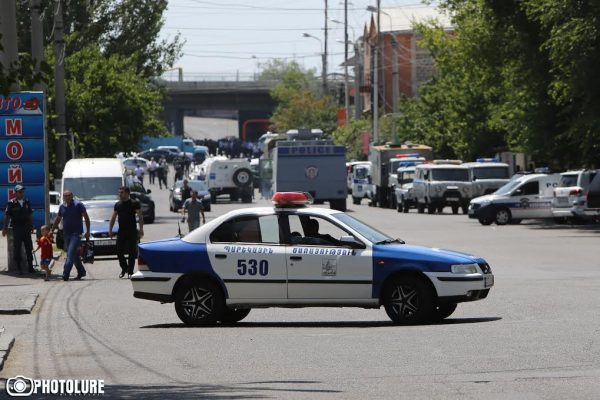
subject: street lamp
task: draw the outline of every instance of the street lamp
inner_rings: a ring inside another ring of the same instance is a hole
[[[321,49],[322,63],[322,76],[323,94],[325,95],[327,90],[326,71],[326,55],[323,50],[323,41],[319,38],[315,36],[305,32],[302,36],[308,38],[312,38],[318,41],[319,41]]]

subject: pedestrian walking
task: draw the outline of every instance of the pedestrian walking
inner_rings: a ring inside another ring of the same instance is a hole
[[[49,281],[51,276],[50,265],[52,261],[53,257],[53,251],[52,242],[53,244],[52,232],[47,225],[43,225],[40,230],[41,231],[41,235],[37,242],[38,247],[33,251],[34,253],[41,248],[40,263],[40,268],[45,271],[45,281]]]
[[[5,211],[4,225],[1,235],[6,236],[8,232],[8,228],[12,226],[13,234],[13,255],[19,274],[23,274],[23,269],[21,268],[22,254],[22,246],[25,247],[27,265],[29,273],[33,273],[33,256],[32,252],[33,248],[31,237],[33,230],[33,221],[32,217],[33,211],[29,200],[25,198],[25,187],[19,184],[14,187],[15,197],[7,203]]]
[[[136,169],[135,167],[134,173],[137,179],[138,179],[141,184],[143,184],[144,178],[144,170],[139,163],[138,165],[137,163]]]
[[[180,190],[182,204],[184,202],[191,197],[192,188],[189,185],[188,179],[184,179],[183,181],[183,185]]]
[[[162,189],[163,184],[166,189],[167,187],[167,183],[168,165],[164,159],[162,159],[157,169],[157,177],[159,181],[159,188]]]
[[[205,222],[204,207],[202,201],[198,197],[198,193],[195,189],[191,193],[191,197],[184,202],[182,208],[182,222],[185,222],[186,216],[186,211],[188,216],[187,219],[189,233],[200,226],[200,215],[202,218],[202,224],[206,223]]]
[[[149,178],[150,184],[154,184],[155,183],[156,173],[158,165],[158,164],[153,157],[152,157],[149,164],[148,165]]]
[[[109,223],[109,237],[112,238],[113,227],[117,216],[119,225],[116,244],[118,260],[121,268],[121,272],[118,278],[123,278],[127,274],[129,279],[132,276],[137,254],[137,247],[139,240],[144,235],[143,228],[143,217],[139,201],[135,200],[130,197],[130,189],[126,186],[119,188],[119,196],[120,200],[115,204],[113,213]],[[139,223],[139,232],[136,228],[136,216]]]
[[[53,230],[58,227],[61,221],[63,221],[63,227],[64,247],[67,252],[67,256],[64,265],[63,275],[62,276],[64,281],[68,281],[74,264],[78,272],[75,280],[79,280],[86,276],[86,271],[81,260],[79,253],[80,244],[83,227],[82,219],[85,220],[86,230],[85,236],[86,242],[90,238],[90,220],[84,204],[73,198],[73,193],[66,190],[63,194],[63,203],[59,208],[58,215],[55,220],[53,226]]]

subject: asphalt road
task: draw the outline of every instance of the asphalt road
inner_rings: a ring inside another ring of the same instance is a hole
[[[115,260],[97,261],[88,268],[88,277],[82,281],[35,283],[41,297],[32,315],[1,317],[18,339],[1,377],[20,375],[39,378],[104,379],[107,385],[105,398],[185,399],[208,398],[378,399],[382,398],[441,399],[588,399],[600,398],[600,286],[599,227],[549,225],[531,222],[516,226],[482,226],[464,216],[401,214],[395,211],[350,205],[349,212],[388,233],[415,244],[458,250],[483,256],[491,264],[497,283],[486,300],[461,305],[447,321],[436,325],[401,327],[391,325],[384,311],[347,308],[257,309],[235,327],[187,328],[177,318],[173,305],[133,299],[130,281],[118,279],[119,267]],[[157,205],[157,223],[146,226],[146,240],[171,237],[177,232],[176,216],[167,209],[168,192],[150,185]],[[242,205],[222,200],[207,214],[209,219]],[[269,204],[258,199],[252,206]]]

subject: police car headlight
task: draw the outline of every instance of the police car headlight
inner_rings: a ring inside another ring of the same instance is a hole
[[[205,200],[210,200],[211,197],[210,194],[206,194],[208,195],[204,195],[203,198]]]
[[[477,265],[478,264],[459,264],[455,265],[451,265],[451,272],[455,274],[473,274],[478,272]]]

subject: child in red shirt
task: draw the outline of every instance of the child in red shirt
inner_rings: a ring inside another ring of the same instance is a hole
[[[46,274],[45,281],[49,281],[51,273],[49,266],[53,258],[52,234],[48,226],[45,225],[41,227],[41,235],[37,242],[38,247],[33,251],[35,252],[41,248],[41,256],[40,265],[41,269],[45,271]]]

